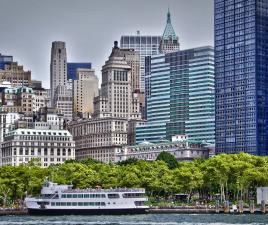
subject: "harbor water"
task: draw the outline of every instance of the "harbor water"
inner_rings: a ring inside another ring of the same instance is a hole
[[[0,216],[0,225],[51,225],[93,225],[181,225],[204,225],[208,224],[215,225],[249,224],[260,225],[268,224],[268,214],[264,215],[252,215],[246,214],[242,215],[212,214],[146,214],[138,215],[104,216]]]

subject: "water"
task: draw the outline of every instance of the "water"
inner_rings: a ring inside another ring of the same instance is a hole
[[[182,214],[149,214],[145,215],[133,215],[111,216],[4,216],[0,217],[0,225],[14,225],[55,225],[204,225],[208,224],[213,225],[222,225],[220,224],[229,225],[247,224],[261,225],[268,224],[268,215],[245,215],[203,214],[199,215],[193,214],[188,215]]]

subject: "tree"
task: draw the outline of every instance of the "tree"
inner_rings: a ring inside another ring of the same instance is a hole
[[[191,198],[191,197],[194,192],[195,191],[201,188],[203,184],[203,175],[199,168],[192,162],[186,162],[182,164],[181,164],[180,168],[173,170],[174,175],[175,183],[178,187],[179,190],[183,192],[188,194],[188,203]]]
[[[161,152],[158,156],[156,160],[159,161],[161,160],[168,164],[169,169],[174,169],[178,167],[178,163],[175,157],[173,157],[175,156],[167,152],[163,151],[164,152]]]

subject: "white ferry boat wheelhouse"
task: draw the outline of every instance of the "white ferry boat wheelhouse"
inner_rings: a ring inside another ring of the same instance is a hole
[[[41,190],[41,195],[38,197],[27,197],[25,201],[29,214],[44,214],[48,215],[53,214],[120,214],[126,214],[145,213],[149,207],[144,204],[148,199],[145,195],[145,189],[138,188],[132,189],[125,188],[111,189],[73,189],[73,185],[60,185],[47,181],[46,180]]]

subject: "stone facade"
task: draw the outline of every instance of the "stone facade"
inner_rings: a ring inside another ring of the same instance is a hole
[[[18,129],[9,132],[5,136],[4,141],[2,144],[2,165],[10,165],[17,166],[22,163],[26,163],[35,158],[40,159],[41,167],[48,167],[49,165],[62,163],[67,160],[71,159],[75,159],[75,142],[74,142],[71,134],[66,130],[44,130],[22,129]]]
[[[98,79],[93,69],[77,69],[76,80],[73,81],[73,107],[74,117],[77,117],[90,118],[94,111],[94,109],[93,105],[94,99],[98,94],[99,89],[98,86]]]

